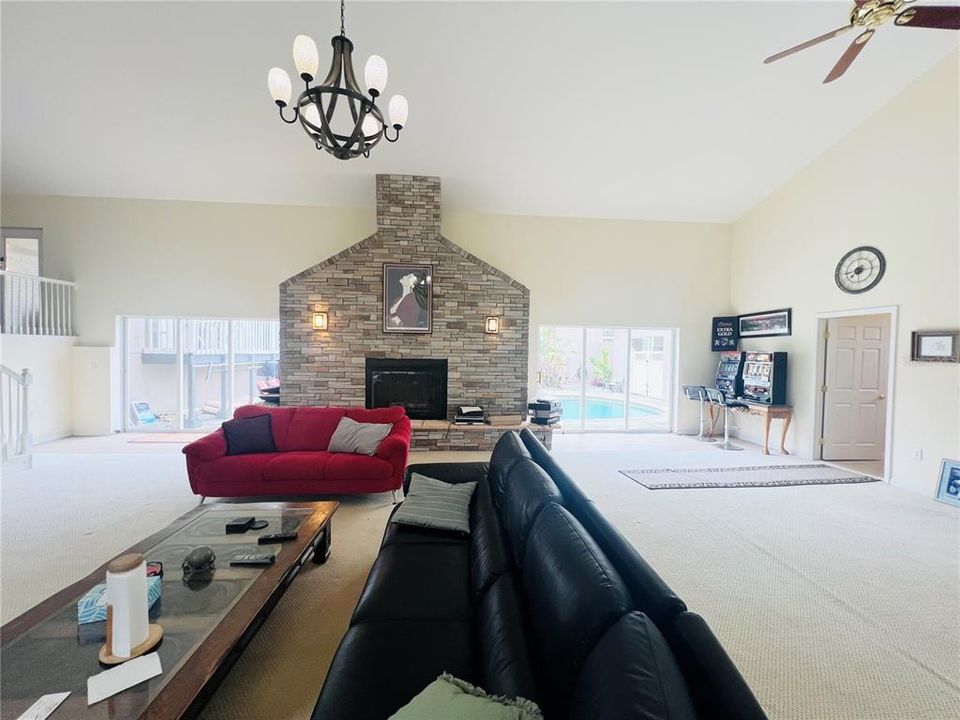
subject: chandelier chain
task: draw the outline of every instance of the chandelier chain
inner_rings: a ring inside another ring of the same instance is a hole
[[[340,17],[341,21],[340,32],[341,37],[345,36],[345,0],[341,0],[340,7]]]

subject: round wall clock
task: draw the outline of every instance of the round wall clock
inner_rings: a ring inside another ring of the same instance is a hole
[[[877,285],[884,275],[886,262],[883,254],[879,249],[869,246],[862,246],[853,249],[844,255],[837,265],[835,273],[835,280],[838,287],[847,293],[856,294],[865,292]]]

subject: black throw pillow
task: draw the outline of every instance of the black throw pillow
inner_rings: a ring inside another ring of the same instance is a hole
[[[226,455],[236,455],[260,453],[272,453],[276,451],[272,433],[271,417],[269,413],[261,415],[227,421],[222,424],[226,441],[227,449]]]

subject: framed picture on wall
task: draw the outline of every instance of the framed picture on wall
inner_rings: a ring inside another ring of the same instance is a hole
[[[928,362],[940,362],[955,363],[960,362],[960,331],[954,330],[952,331],[913,331],[912,336],[912,346],[911,359],[915,361]]]
[[[792,334],[792,308],[782,309],[738,316],[740,338],[761,337],[788,336]]]
[[[960,461],[944,459],[941,465],[940,479],[936,499],[939,501],[959,507],[960,507]]]
[[[397,263],[385,263],[383,267],[383,331],[390,333],[430,333],[432,329],[432,265]]]

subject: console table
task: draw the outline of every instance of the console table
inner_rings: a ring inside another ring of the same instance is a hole
[[[785,448],[785,438],[792,419],[792,406],[784,405],[770,405],[748,401],[738,397],[738,402],[743,402],[749,407],[745,410],[736,410],[739,412],[763,418],[763,440],[762,453],[769,456],[769,438],[771,421],[775,419],[783,420],[780,442],[780,453],[786,455],[790,454]],[[711,423],[711,429],[709,435],[712,435],[713,427],[715,423],[714,416],[714,405],[708,405]]]
[[[769,438],[771,422],[774,418],[782,420],[782,425],[780,441],[780,453],[786,455],[790,454],[785,448],[785,438],[792,419],[792,407],[785,405],[769,405],[745,401],[748,406],[748,410],[740,410],[750,415],[763,417],[763,446],[762,451],[764,455],[769,455]]]

